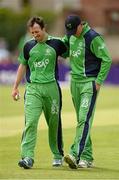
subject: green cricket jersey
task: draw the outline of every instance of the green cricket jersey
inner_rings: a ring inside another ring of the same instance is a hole
[[[67,51],[67,49],[64,43],[58,38],[52,37],[53,36],[48,36],[48,39],[44,42],[37,42],[37,41],[33,39],[27,42],[24,47],[23,51],[20,55],[18,59],[19,60],[21,64],[23,64],[27,66],[27,70],[26,75],[27,82],[44,83],[55,81],[55,79],[58,79],[57,62],[58,55],[59,56],[63,54]]]
[[[111,64],[111,58],[106,47],[103,39],[100,35],[90,28],[86,22],[85,22],[83,26],[83,30],[79,37],[73,36],[71,36],[69,40],[70,54],[70,59],[71,73],[72,81],[81,82],[86,82],[94,80],[99,84],[102,84],[106,77],[110,68]],[[67,44],[68,39],[65,35],[64,40]]]

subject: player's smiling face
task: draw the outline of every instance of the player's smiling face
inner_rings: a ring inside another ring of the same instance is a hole
[[[37,41],[43,41],[45,34],[45,28],[41,29],[42,28],[38,25],[40,24],[34,23],[34,25],[33,26],[29,28],[30,32]]]

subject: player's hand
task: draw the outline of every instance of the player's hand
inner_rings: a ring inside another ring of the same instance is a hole
[[[96,90],[99,91],[101,86],[101,85],[96,83],[95,82]]]
[[[13,88],[12,93],[13,100],[18,101],[20,97],[19,92],[19,90],[18,89],[14,89]]]

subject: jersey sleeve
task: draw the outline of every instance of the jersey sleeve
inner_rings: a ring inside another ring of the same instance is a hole
[[[18,58],[19,63],[25,65],[27,65],[27,61],[24,57],[23,52],[21,52]]]
[[[21,63],[19,64],[27,65],[28,64],[29,54],[29,43],[26,43],[23,48],[23,49],[20,54],[18,58],[18,61]]]
[[[65,58],[69,57],[69,40],[67,36],[66,35],[62,37],[61,40],[64,44],[66,48],[66,50],[61,56]]]
[[[96,79],[96,83],[101,84],[103,83],[107,76],[111,66],[112,60],[109,53],[104,41],[102,37],[100,36],[98,36],[94,38],[91,43],[91,50],[93,54],[95,54],[96,57],[100,59],[101,59],[101,65],[100,70]]]

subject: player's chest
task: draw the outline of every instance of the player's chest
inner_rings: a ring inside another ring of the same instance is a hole
[[[85,45],[83,39],[75,39],[77,40],[70,41],[70,59],[71,59],[75,60],[80,58],[84,55]]]
[[[30,52],[30,56],[29,60],[30,62],[39,61],[43,61],[47,59],[51,60],[52,59],[54,58],[56,54],[53,48],[52,48],[45,43],[40,43],[42,44],[39,44],[33,48]]]

